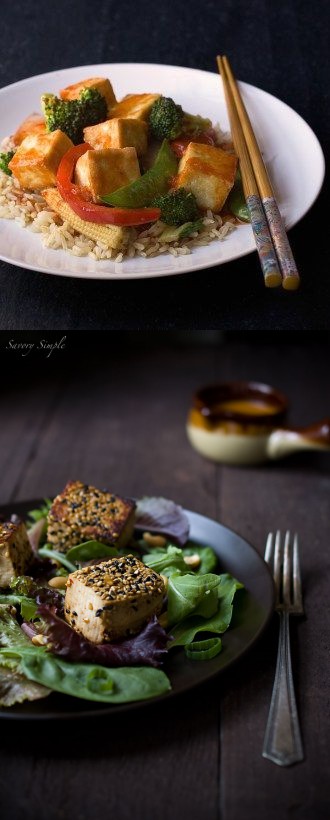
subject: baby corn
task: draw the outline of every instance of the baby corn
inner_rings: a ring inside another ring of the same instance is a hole
[[[42,191],[42,194],[50,207],[54,211],[65,221],[78,232],[95,241],[101,240],[108,248],[117,249],[121,249],[124,245],[128,244],[132,236],[132,229],[128,227],[124,227],[109,225],[102,225],[84,220],[76,214],[68,204],[64,200],[56,188],[49,188]]]

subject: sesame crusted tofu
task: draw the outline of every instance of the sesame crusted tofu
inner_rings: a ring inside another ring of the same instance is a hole
[[[85,567],[69,575],[65,597],[65,618],[71,626],[89,640],[95,643],[103,643],[137,634],[153,614],[158,615],[162,608],[165,591],[163,579],[159,574],[147,567],[132,555],[116,557],[97,565]]]
[[[48,523],[47,536],[48,542],[61,552],[66,552],[70,547],[89,540],[97,540],[102,543],[124,547],[132,537],[135,520],[135,503],[131,500],[122,498],[106,491],[76,481],[68,483],[61,494],[55,498],[48,514]]]
[[[0,588],[5,588],[9,586],[12,578],[25,574],[33,558],[33,552],[28,537],[26,528],[24,522],[15,523],[9,521],[0,523]]]
[[[216,213],[220,211],[234,183],[237,164],[236,156],[218,147],[190,142],[179,164],[178,173],[175,182],[175,187],[183,187],[194,194],[198,205],[202,209],[210,209]]]

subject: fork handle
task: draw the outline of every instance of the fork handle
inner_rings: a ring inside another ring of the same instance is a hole
[[[279,611],[280,628],[276,671],[269,714],[264,741],[263,756],[282,766],[287,766],[302,760],[304,756],[301,737],[293,683],[290,644],[289,621],[289,612]]]

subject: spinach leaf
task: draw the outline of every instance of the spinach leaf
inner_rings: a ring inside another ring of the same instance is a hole
[[[77,663],[73,664],[45,653],[38,652],[37,654],[23,654],[21,665],[21,670],[27,678],[59,692],[83,699],[111,703],[120,703],[140,700],[158,696],[170,690],[170,682],[165,673],[157,669],[149,667],[129,667],[112,669],[95,665]]]
[[[218,561],[217,555],[211,547],[206,547],[193,544],[189,545],[183,549],[183,556],[189,556],[197,554],[200,558],[200,562],[199,566],[195,569],[193,571],[200,575],[211,573],[214,571],[217,565]],[[186,564],[186,571],[191,569]]]
[[[2,603],[0,606],[0,656],[8,657],[7,655],[15,657],[16,654],[20,655],[20,651],[35,649],[29,638],[24,633],[20,627],[15,617],[12,615],[10,606]],[[1,657],[1,663],[3,662]]]
[[[168,624],[170,628],[188,616],[193,614],[200,615],[204,618],[209,618],[216,613],[218,605],[218,594],[217,589],[220,583],[220,576],[212,574],[207,574],[202,576],[198,575],[187,574],[182,576],[175,575],[170,577],[167,590],[168,600]]]
[[[182,550],[174,546],[170,545],[165,549],[160,549],[157,551],[142,556],[142,561],[148,566],[158,573],[161,573],[167,576],[169,576],[175,573],[180,574],[185,574],[190,571],[185,563]]]
[[[6,595],[0,595],[0,604],[20,605],[20,613],[23,619],[27,621],[33,620],[37,615],[37,605],[36,601],[24,595],[14,594],[10,594]]]
[[[50,509],[52,504],[52,500],[46,497],[43,504],[38,508],[31,510],[27,513],[28,517],[31,521],[36,522],[43,518],[47,518]]]
[[[218,560],[214,551],[209,547],[205,547],[191,543],[187,547],[180,549],[169,543],[166,548],[156,548],[153,552],[143,555],[142,559],[145,564],[153,569],[157,572],[169,576],[177,572],[177,574],[186,574],[190,573],[195,574],[202,575],[213,572],[217,565]],[[192,567],[185,562],[185,557],[196,555],[200,556],[200,563],[198,567]]]
[[[190,644],[199,632],[207,632],[220,634],[226,631],[231,621],[233,608],[232,604],[236,591],[244,586],[228,574],[224,574],[216,577],[219,579],[219,585],[217,589],[218,600],[215,612],[207,618],[200,616],[203,614],[196,609],[190,617],[186,617],[174,626],[171,630],[171,635],[173,639],[167,647],[171,650],[174,646]]]
[[[116,547],[110,546],[94,540],[90,540],[75,546],[68,550],[65,557],[71,562],[84,562],[94,558],[111,557],[118,555],[118,550]]]
[[[47,544],[39,550],[37,553],[43,557],[49,558],[60,563],[67,569],[71,572],[75,572],[77,568],[72,562],[67,559],[66,555],[56,550],[54,550]]]

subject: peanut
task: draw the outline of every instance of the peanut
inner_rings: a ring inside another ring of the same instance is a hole
[[[36,634],[32,639],[32,643],[37,646],[41,646],[47,644],[47,637],[43,635],[39,634]]]
[[[164,536],[160,535],[152,535],[152,534],[148,532],[144,532],[143,534],[143,538],[146,543],[150,546],[157,547],[165,547],[166,545],[166,539]]]
[[[53,588],[58,589],[62,589],[66,588],[67,578],[64,576],[55,576],[48,581],[48,585]]]
[[[184,559],[185,564],[189,566],[194,569],[195,568],[196,568],[200,565],[201,561],[200,556],[197,554],[192,554],[194,555],[185,556]]]

